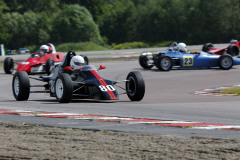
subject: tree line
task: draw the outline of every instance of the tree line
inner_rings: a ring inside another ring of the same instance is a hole
[[[127,42],[133,42],[156,43],[164,41],[182,41],[191,44],[200,44],[208,42],[218,43],[230,41],[232,39],[239,39],[240,31],[240,0],[160,0],[69,0],[0,0],[0,43],[5,45],[10,48],[16,48],[25,46],[38,45],[49,42],[56,44],[72,42],[93,42],[102,45],[109,45]]]

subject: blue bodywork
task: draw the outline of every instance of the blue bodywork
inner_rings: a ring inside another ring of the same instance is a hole
[[[227,54],[219,55],[214,54],[201,51],[200,52],[181,52],[180,53],[180,48],[176,42],[174,42],[168,47],[166,51],[156,52],[158,53],[146,52],[142,53],[139,58],[139,65],[145,69],[150,69],[154,66],[155,66],[160,70],[164,71],[168,71],[172,69],[172,67],[179,68],[187,68],[191,69],[196,68],[207,68],[218,67],[224,70],[228,70],[232,68],[232,66],[236,65],[240,65],[240,59],[237,58]],[[183,49],[181,49],[181,51],[183,51]]]
[[[220,57],[220,55],[209,54],[209,53],[201,51],[197,53],[193,53],[189,52],[190,53],[184,53],[177,51],[165,51],[163,52],[159,52],[160,54],[164,54],[169,56],[173,58],[174,62],[175,60],[174,66],[178,66],[181,68],[205,68],[218,67],[218,60]],[[240,65],[240,61],[238,58],[234,57],[232,57],[234,62],[233,65]]]

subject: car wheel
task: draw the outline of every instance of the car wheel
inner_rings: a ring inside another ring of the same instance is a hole
[[[162,56],[158,57],[156,66],[157,66],[158,69],[163,71],[167,71],[171,70],[173,65],[173,61],[171,57],[167,55],[160,55]]]
[[[30,83],[29,78],[27,72],[23,71],[19,71],[15,73],[13,77],[12,85],[12,89],[14,96],[17,101],[21,101],[28,100],[30,92]]]
[[[230,45],[229,45],[227,49],[227,53],[231,55],[232,56],[238,56],[239,54],[239,49],[237,45],[233,44],[232,44]]]
[[[90,64],[89,63],[89,60],[87,56],[81,55],[79,56],[82,56],[84,58],[85,64],[86,65]]]
[[[221,55],[219,59],[218,60],[218,64],[220,68],[224,70],[228,70],[232,68],[233,64],[233,58],[229,55]]]
[[[13,72],[14,68],[14,62],[12,58],[10,57],[6,57],[4,61],[4,70],[6,74],[11,74]]]
[[[48,60],[47,58],[46,65],[46,69],[45,67],[47,75],[51,75],[50,74],[54,66],[54,60],[50,58]]]
[[[145,83],[143,78],[140,72],[136,71],[132,71],[134,72],[130,72],[127,77],[126,88],[127,94],[130,100],[133,101],[139,101],[143,99],[145,92]]]
[[[142,55],[139,57],[139,63],[142,68],[146,69],[150,69],[154,66],[153,65],[149,65],[148,63],[149,59],[146,57],[148,56]]]
[[[69,74],[65,73],[61,73],[63,74],[59,74],[56,79],[55,84],[55,92],[56,98],[58,101],[58,102],[62,103],[66,103],[70,102],[72,98],[73,88],[72,84],[72,80]]]
[[[211,49],[214,48],[213,44],[211,43],[207,43],[203,45],[202,50],[202,51],[207,52]]]

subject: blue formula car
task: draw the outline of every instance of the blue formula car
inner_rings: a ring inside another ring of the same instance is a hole
[[[221,55],[217,55],[201,51],[199,52],[181,52],[178,47],[178,44],[175,42],[170,45],[166,51],[154,53],[150,52],[145,52],[140,55],[139,60],[139,64],[145,69],[150,69],[154,66],[155,66],[160,70],[164,71],[168,71],[172,69],[173,67],[178,68],[188,69],[201,68],[208,68],[219,67],[224,70],[228,70],[232,68],[233,65],[240,65],[240,60],[227,54]]]

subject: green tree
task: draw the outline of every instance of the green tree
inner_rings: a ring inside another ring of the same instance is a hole
[[[0,44],[7,44],[10,38],[10,35],[8,34],[8,30],[6,26],[4,24],[3,18],[4,16],[3,11],[5,10],[9,10],[9,9],[6,4],[3,0],[0,0]]]
[[[10,35],[8,34],[8,30],[3,24],[1,19],[0,21],[0,44],[8,44],[8,43],[10,39]]]
[[[197,4],[195,12],[194,11],[192,16],[189,14],[188,19],[194,15],[195,20],[191,27],[188,27],[188,32],[189,30],[188,36],[192,41],[194,43],[205,43],[209,41],[210,42],[228,42],[230,37],[228,36],[233,36],[232,31],[230,31],[233,26],[232,25],[232,8],[235,4],[233,2],[237,3],[237,0],[226,1],[224,0],[212,0],[210,1],[206,0],[202,0],[197,3]],[[234,15],[235,16],[238,14]]]
[[[0,13],[2,13],[3,10],[9,10],[9,9],[6,3],[2,0],[0,0]],[[1,14],[1,15],[2,15],[3,14]]]
[[[0,0],[0,41],[11,47],[18,47],[26,45],[37,45],[48,42],[57,43],[88,41],[102,42],[100,34],[110,43],[120,43],[138,41],[149,42],[153,43],[163,41],[183,41],[189,44],[212,42],[228,42],[231,38],[239,39],[240,31],[240,0],[184,0],[89,0]]]
[[[62,42],[70,42],[89,41],[95,41],[100,43],[101,39],[98,27],[94,21],[89,11],[84,7],[82,7],[78,5],[66,5],[63,10],[54,21],[53,29],[52,36],[51,34],[52,40],[53,40],[59,43]]]
[[[6,13],[3,18],[4,23],[6,27],[11,38],[12,43],[8,43],[9,47],[13,48],[17,48],[25,45],[29,45],[37,43],[38,23],[37,24],[38,18],[37,14],[34,13],[30,11],[23,14],[23,15],[16,12],[12,13]]]
[[[17,47],[17,46],[22,44],[23,39],[21,39],[21,35],[22,37],[20,30],[21,26],[19,26],[23,23],[23,19],[22,15],[16,12],[12,13],[6,13],[3,17],[4,24],[8,30],[8,33],[10,37],[10,42],[8,44],[10,48],[14,48]]]
[[[7,5],[9,8],[9,12],[17,12],[23,14],[23,13],[31,10],[32,11],[36,13],[37,12],[47,12],[52,13],[59,9],[58,7],[61,5],[59,1],[60,0],[3,0]]]
[[[110,3],[105,3],[101,8],[102,11],[104,11],[103,14],[97,17],[97,21],[99,25],[101,32],[102,35],[107,37],[111,42],[115,42],[119,43],[121,42],[125,42],[131,39],[130,37],[132,37],[131,32],[134,28],[132,28],[133,24],[134,24],[135,20],[133,15],[135,11],[135,8],[134,3],[128,0],[112,0],[108,2]]]
[[[164,19],[166,11],[166,9],[163,9],[161,4],[162,2],[160,1],[150,0],[147,2],[148,1],[144,1],[140,3],[136,6],[137,10],[137,16],[135,24],[136,32],[135,30],[138,40],[137,38],[138,41],[153,42],[157,42],[161,41],[165,38],[164,34],[168,31],[166,30],[169,29],[169,26],[165,25],[166,23],[166,19]]]
[[[19,31],[24,40],[23,43],[25,45],[32,45],[38,43],[38,34],[39,26],[38,24],[39,18],[38,14],[35,13],[31,11],[27,11],[29,12],[26,12],[22,15],[23,19],[23,23],[21,24],[20,25]]]

